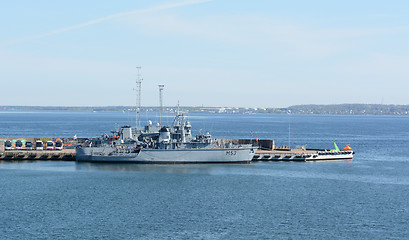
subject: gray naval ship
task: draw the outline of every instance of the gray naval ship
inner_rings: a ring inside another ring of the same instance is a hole
[[[119,162],[128,163],[159,163],[157,164],[167,163],[250,163],[255,153],[256,147],[249,145],[234,145],[230,143],[222,143],[216,139],[212,139],[209,133],[192,136],[191,125],[189,121],[186,121],[184,115],[178,111],[172,125],[166,126],[154,125],[150,122],[143,130],[133,129],[129,126],[122,127],[111,136],[104,135],[98,138],[86,141],[82,144],[77,146],[76,151],[76,160],[79,162],[107,162],[114,163]]]

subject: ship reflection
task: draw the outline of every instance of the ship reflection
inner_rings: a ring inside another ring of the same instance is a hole
[[[95,171],[104,171],[127,172],[154,172],[177,173],[201,173],[208,174],[212,172],[216,168],[221,168],[223,166],[218,164],[148,164],[114,163],[94,163],[80,162],[76,162],[75,166],[76,170]],[[239,166],[243,164],[223,164],[224,167]]]

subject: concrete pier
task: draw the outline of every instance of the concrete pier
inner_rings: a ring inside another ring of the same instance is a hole
[[[275,149],[273,150],[257,150],[253,158],[253,161],[299,161],[303,162],[312,161],[319,161],[342,160],[352,160],[354,152],[351,150],[345,150],[337,151],[326,149]]]

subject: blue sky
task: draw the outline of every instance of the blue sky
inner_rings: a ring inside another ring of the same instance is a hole
[[[0,73],[1,105],[84,106],[135,105],[135,94],[136,66],[142,66],[142,105],[158,106],[158,84],[165,84],[164,105],[175,106],[179,100],[181,105],[194,106],[269,107],[284,107],[297,104],[326,104],[359,103],[409,104],[409,1],[313,1],[235,1],[231,0],[113,1],[5,1],[0,8]]]

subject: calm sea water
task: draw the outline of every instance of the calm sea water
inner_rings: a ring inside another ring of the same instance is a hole
[[[261,139],[275,139],[277,145],[289,145],[289,123],[291,127],[291,146],[306,145],[310,148],[331,148],[334,140],[340,148],[348,144],[357,152],[353,161],[298,163],[270,162],[245,165],[236,164],[218,165],[175,165],[79,164],[72,162],[0,162],[0,239],[407,239],[409,235],[409,118],[393,116],[337,116],[188,114],[194,129],[211,132],[215,138],[251,138],[250,133]],[[117,126],[134,124],[135,116],[127,113],[53,112],[0,112],[0,137],[74,137],[91,137],[106,133]],[[142,124],[149,119],[158,120],[157,114],[146,114],[142,116]],[[171,122],[173,115],[165,115],[165,122]]]

